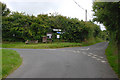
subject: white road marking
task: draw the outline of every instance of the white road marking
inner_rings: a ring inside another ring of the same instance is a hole
[[[104,58],[102,57],[100,56],[100,58]]]
[[[75,53],[76,53],[76,51],[72,51]]]
[[[98,61],[102,59],[97,58]]]
[[[92,55],[94,53],[88,53]]]
[[[92,58],[98,58],[93,56],[92,56]]]
[[[105,63],[107,61],[102,61],[100,62]]]
[[[92,53],[87,54],[87,53],[83,52],[81,53],[86,54],[88,55],[86,56],[90,56],[90,57],[103,63],[106,63],[108,61],[102,60],[104,57],[96,55],[95,55]]]
[[[83,54],[88,54],[84,52],[83,52]]]
[[[91,56],[93,55],[89,55],[87,56]]]
[[[57,50],[55,49],[45,49],[48,50]]]
[[[79,49],[82,50],[89,50],[89,48],[85,49]]]
[[[86,49],[89,50],[89,49],[90,48]]]
[[[99,56],[97,55],[92,55],[95,56]]]

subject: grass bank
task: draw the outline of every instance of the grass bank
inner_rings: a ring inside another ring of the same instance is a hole
[[[120,79],[120,72],[119,74],[120,70],[118,66],[118,51],[116,45],[115,47],[115,43],[114,45],[110,43],[109,44],[105,52],[106,55],[109,63],[110,65],[118,76]]]
[[[45,49],[52,48],[50,49],[54,48],[58,48],[71,47],[76,47],[87,46],[95,44],[101,42],[103,42],[103,40],[102,40],[98,38],[99,39],[92,39],[85,41],[87,42],[77,43],[63,42],[59,42],[49,43],[45,43],[31,44],[26,44],[22,42],[3,42],[2,47],[5,48],[25,48],[28,49],[26,48],[31,49]]]
[[[90,38],[90,39],[84,42],[82,42],[82,46],[88,46],[96,44],[96,43],[105,42],[105,41],[99,38]]]
[[[56,43],[58,42],[54,43],[45,43],[31,44],[27,44],[20,42],[13,42],[11,43],[3,43],[2,47],[5,48],[24,48],[37,49],[44,49],[53,48],[57,48],[70,47],[79,47],[83,44],[79,43],[72,43],[64,42],[60,42]]]
[[[1,80],[2,76],[2,50],[0,48],[0,80]]]
[[[19,54],[15,51],[14,50],[2,49],[2,78],[8,77],[7,76],[7,75],[14,71],[16,69],[21,65],[22,61],[22,59]]]

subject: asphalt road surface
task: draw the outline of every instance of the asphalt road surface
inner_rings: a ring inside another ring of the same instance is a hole
[[[23,62],[21,66],[6,78],[117,78],[116,74],[115,73],[109,65],[106,58],[105,54],[105,50],[108,44],[107,42],[103,42],[91,46],[83,47],[66,48],[56,49],[13,49],[17,51],[18,51],[22,58],[23,58]]]

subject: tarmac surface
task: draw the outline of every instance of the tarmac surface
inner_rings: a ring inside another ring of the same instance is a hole
[[[23,59],[23,62],[21,66],[6,78],[117,78],[117,76],[110,66],[109,65],[106,58],[105,54],[105,50],[108,44],[108,42],[104,42],[100,43],[97,43],[97,44],[85,47],[77,47],[69,48],[51,49],[12,49],[15,50],[20,54]]]

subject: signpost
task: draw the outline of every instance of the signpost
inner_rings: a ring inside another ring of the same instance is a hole
[[[56,32],[59,34],[61,34],[61,32]]]
[[[61,31],[61,29],[53,29],[53,31],[57,31],[55,32],[60,31]]]
[[[60,35],[57,35],[58,40],[60,37]]]
[[[47,36],[50,40],[52,37],[52,33],[47,33]]]

